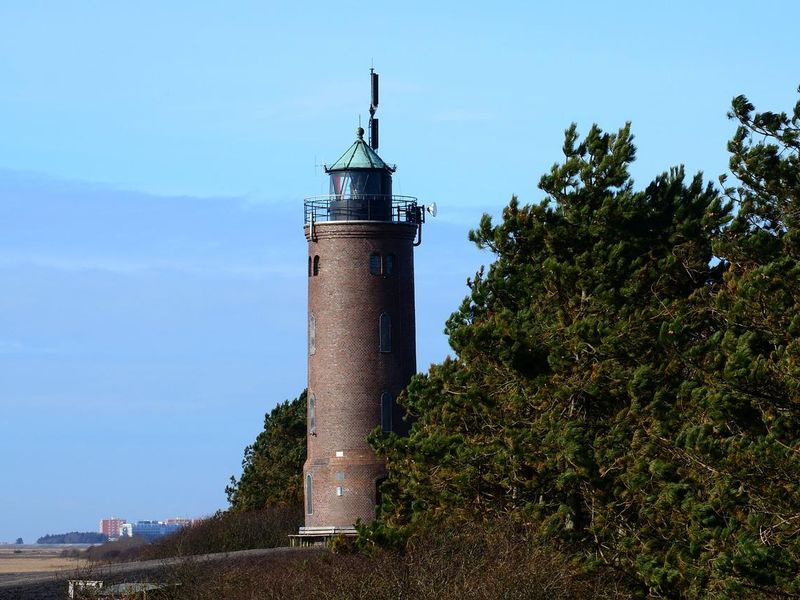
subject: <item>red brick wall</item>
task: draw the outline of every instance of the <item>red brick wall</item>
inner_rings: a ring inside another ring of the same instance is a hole
[[[369,447],[365,437],[380,423],[380,402],[382,393],[388,391],[396,398],[416,371],[413,248],[416,226],[404,223],[332,222],[314,225],[315,240],[308,240],[309,258],[319,257],[319,275],[309,277],[309,313],[316,317],[316,348],[308,363],[308,393],[316,396],[316,436],[308,436],[308,456],[303,473],[313,475],[313,514],[306,514],[306,526],[350,526],[358,519],[369,523],[374,517],[376,481],[385,476],[385,467]],[[387,276],[370,274],[370,254],[374,252],[395,255],[393,273]],[[392,352],[379,352],[379,317],[382,312],[389,314],[392,322]],[[403,428],[397,411],[393,420],[395,430]],[[336,496],[337,485],[343,487],[343,496]],[[336,473],[344,474],[342,480],[336,480]],[[306,226],[307,239],[311,233]]]

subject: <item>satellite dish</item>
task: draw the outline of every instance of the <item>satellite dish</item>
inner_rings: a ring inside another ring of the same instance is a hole
[[[431,204],[426,206],[426,210],[432,217],[436,217],[437,215],[437,206],[435,202]]]

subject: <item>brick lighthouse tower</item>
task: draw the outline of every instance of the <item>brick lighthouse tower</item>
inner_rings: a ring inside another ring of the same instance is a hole
[[[359,520],[368,523],[375,518],[377,487],[386,475],[385,465],[368,445],[367,436],[375,427],[404,434],[406,428],[395,400],[416,371],[413,247],[420,244],[425,212],[414,197],[392,195],[392,175],[396,169],[378,157],[378,120],[373,116],[378,103],[378,75],[372,71],[369,144],[364,139],[364,129],[358,127],[356,140],[332,166],[324,168],[330,179],[330,195],[305,199],[305,235],[308,241],[308,401],[307,459],[304,466],[305,524],[298,537],[302,543],[355,532],[353,525]]]

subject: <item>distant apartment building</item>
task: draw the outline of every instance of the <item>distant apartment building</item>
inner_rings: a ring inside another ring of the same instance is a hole
[[[112,518],[101,519],[99,526],[99,532],[105,535],[110,539],[115,539],[121,537],[122,533],[122,526],[126,523],[126,519],[121,518],[111,517]]]
[[[132,537],[134,536],[141,537],[150,541],[175,532],[184,527],[192,524],[192,519],[175,518],[164,521],[148,520],[138,521],[134,523],[123,523],[120,529],[121,536]]]

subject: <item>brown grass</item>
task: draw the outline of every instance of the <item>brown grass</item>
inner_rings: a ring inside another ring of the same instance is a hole
[[[57,571],[65,569],[80,568],[86,565],[86,561],[74,558],[69,558],[62,556],[62,550],[57,548],[40,548],[9,549],[3,548],[0,552],[0,574],[42,572]]]

